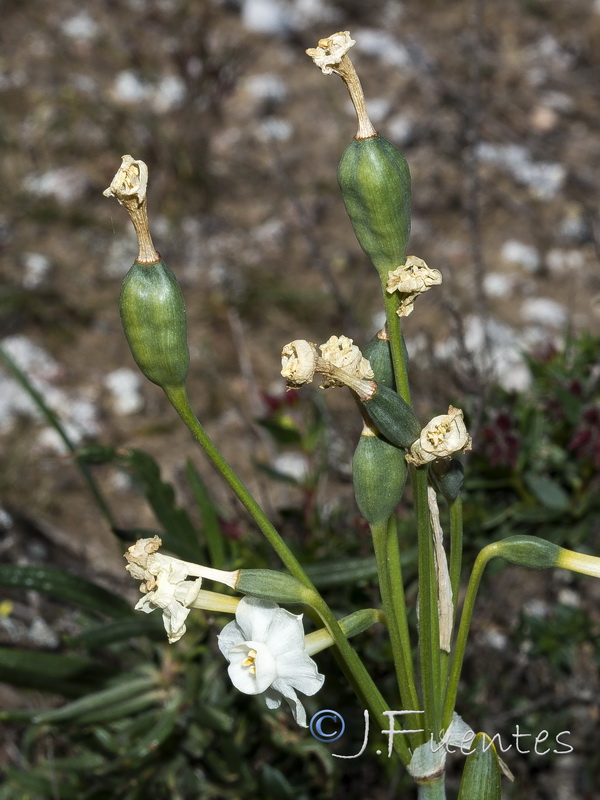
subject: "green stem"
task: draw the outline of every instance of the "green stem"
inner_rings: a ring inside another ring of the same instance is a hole
[[[475,601],[483,572],[488,562],[497,555],[495,543],[480,551],[473,567],[464,601],[459,628],[451,664],[443,711],[442,723],[445,729],[450,725],[455,707],[460,677]]]
[[[367,671],[359,657],[347,640],[335,616],[311,582],[304,569],[243,483],[220,453],[192,411],[186,389],[182,386],[164,388],[165,393],[175,409],[201,447],[250,515],[292,576],[298,580],[310,590],[312,607],[316,610],[335,643],[347,669],[347,673],[355,690],[370,712],[379,721],[384,720],[383,713],[389,708]],[[411,754],[403,736],[394,736],[394,749],[405,765],[409,763]]]
[[[460,581],[462,562],[462,547],[463,533],[462,502],[460,496],[449,504],[450,516],[450,557],[449,570],[452,594],[453,612],[453,626],[456,626],[458,597],[460,586]],[[447,684],[449,661],[449,653],[442,651],[440,655],[441,661],[441,682],[443,687]]]
[[[198,443],[250,515],[292,576],[308,587],[314,588],[302,566],[296,558],[246,487],[233,470],[209,437],[201,423],[197,419],[191,408],[185,386],[171,386],[164,388],[165,394]]]
[[[0,358],[12,375],[31,398],[47,421],[56,431],[68,450],[76,456],[77,452],[77,447],[63,426],[58,416],[46,403],[42,395],[33,385],[27,375],[23,372],[9,355],[4,348],[0,347]],[[75,458],[75,462],[93,497],[99,509],[113,530],[117,527],[113,514],[101,490],[88,467]]]
[[[384,284],[382,286],[389,339],[397,391],[408,404],[411,404],[411,395],[408,377],[408,368],[402,334],[400,327],[398,316],[396,312],[399,304],[397,293],[391,294],[387,292]]]
[[[382,603],[388,626],[401,701],[404,709],[420,710],[420,703],[416,688],[411,653],[411,648],[398,543],[396,517],[392,516],[387,522],[377,523],[371,526]],[[416,715],[414,719],[407,717],[407,724],[414,729],[420,729],[422,720]],[[414,741],[415,746],[422,743],[422,737]]]
[[[388,722],[383,712],[391,710],[383,698],[356,652],[347,640],[337,620],[325,602],[315,590],[312,604],[332,637],[335,643],[347,669],[346,673],[356,693],[365,704],[373,718],[379,722]],[[393,739],[393,748],[404,765],[408,766],[411,759],[411,752],[403,735],[395,735]]]
[[[437,586],[433,547],[433,538],[431,533],[427,492],[428,479],[426,466],[417,468],[411,467],[411,472],[418,536],[419,614],[419,652],[426,738],[433,736],[436,742],[441,732],[441,698],[442,692],[439,638],[439,624]]]
[[[462,563],[463,528],[462,501],[459,495],[454,501],[449,504],[450,516],[450,562],[449,567],[454,609],[454,617],[456,620],[456,615]]]
[[[445,800],[446,796],[445,787],[445,779],[443,775],[441,777],[432,782],[422,783],[418,784],[418,800]]]

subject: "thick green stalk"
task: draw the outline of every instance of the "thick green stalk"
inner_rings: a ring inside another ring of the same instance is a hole
[[[419,652],[426,738],[433,736],[437,742],[441,729],[441,699],[443,691],[441,680],[438,603],[436,575],[427,493],[427,466],[415,468],[411,466],[411,472],[418,536],[419,613]]]
[[[384,719],[383,712],[389,708],[354,649],[348,642],[333,613],[317,591],[299,562],[248,490],[218,450],[191,409],[188,396],[184,386],[164,388],[168,398],[194,437],[250,515],[292,576],[310,589],[312,597],[310,605],[316,610],[335,643],[347,669],[348,675],[357,694],[378,722]],[[405,765],[409,763],[411,754],[403,736],[394,736],[394,749]]]
[[[371,525],[372,536],[378,571],[378,577],[382,603],[388,626],[401,701],[404,709],[420,710],[420,703],[415,684],[404,592],[398,543],[396,519],[393,515],[388,521]],[[420,714],[413,719],[407,717],[407,725],[418,730],[421,726]],[[422,743],[422,737],[419,738],[415,745]]]
[[[443,775],[441,777],[432,782],[422,783],[418,784],[418,800],[446,800],[445,783],[445,779]],[[485,800],[483,797],[481,800]]]

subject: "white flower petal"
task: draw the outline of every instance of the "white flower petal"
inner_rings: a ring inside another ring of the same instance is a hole
[[[269,687],[263,694],[266,704],[269,709],[278,709],[281,705],[281,693]]]
[[[324,682],[324,676],[319,672],[316,664],[304,650],[300,651],[292,651],[277,658],[277,677],[278,681],[284,681],[289,685],[308,696],[314,695],[322,686]]]
[[[302,622],[302,615],[296,615],[282,608],[277,608],[272,614],[271,624],[265,638],[265,642],[271,651],[276,657],[291,650],[304,649],[304,630]]]
[[[287,682],[277,680],[272,687],[281,693],[288,703],[292,711],[295,720],[300,727],[307,727],[305,710],[294,689]]]
[[[223,655],[229,660],[229,653],[232,648],[244,642],[246,638],[240,627],[236,621],[233,621],[226,624],[217,638],[218,645]]]
[[[241,600],[236,611],[236,620],[242,631],[246,639],[251,639],[265,642],[273,615],[273,611],[279,608],[276,603],[265,601],[250,597],[246,597]]]

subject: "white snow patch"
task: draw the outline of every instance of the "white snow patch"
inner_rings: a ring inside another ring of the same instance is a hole
[[[553,327],[562,327],[566,324],[568,316],[566,308],[558,302],[549,298],[541,298],[538,297],[525,300],[521,306],[521,317],[528,322]]]
[[[277,74],[273,73],[262,73],[248,77],[244,82],[244,89],[255,99],[259,101],[278,103],[283,101],[287,96],[287,88],[285,84]]]
[[[555,248],[547,252],[546,260],[549,270],[554,273],[563,274],[570,271],[576,271],[582,269],[585,265],[585,260],[581,251],[574,249],[566,250]]]
[[[566,170],[562,164],[547,162],[534,162],[530,153],[524,146],[513,144],[498,144],[482,142],[476,148],[477,156],[481,161],[503,169],[513,176],[516,182],[526,186],[531,190],[532,194],[542,200],[548,200],[555,196],[563,187],[566,177]]]
[[[515,281],[513,277],[497,272],[487,273],[484,279],[484,291],[491,297],[504,297],[510,294],[514,290]]]
[[[540,262],[540,257],[536,248],[517,240],[512,239],[506,241],[501,248],[501,256],[504,261],[517,264],[524,268],[527,272],[534,272],[539,268]]]
[[[45,278],[51,266],[50,260],[43,254],[34,252],[25,252],[23,256],[24,271],[22,281],[23,287],[27,289],[34,289],[43,284]]]
[[[82,11],[77,14],[64,21],[61,26],[63,33],[70,38],[82,40],[88,40],[93,38],[98,34],[99,27],[93,18],[85,11]]]
[[[405,146],[412,141],[414,134],[414,126],[409,116],[405,114],[396,114],[387,121],[386,126],[386,136],[399,147]]]
[[[84,436],[99,434],[96,408],[92,401],[81,395],[71,395],[54,385],[53,381],[60,379],[62,370],[55,360],[44,350],[24,336],[18,335],[3,339],[1,345],[16,364],[26,375],[31,384],[42,396],[46,404],[59,415],[64,428],[74,443],[78,443]],[[4,372],[0,372],[0,428],[9,429],[18,415],[26,415],[35,419],[41,419],[42,415],[34,401],[16,379]],[[44,448],[59,453],[66,453],[66,446],[53,428],[47,427],[40,432],[37,443]]]
[[[476,316],[469,316],[464,321],[465,348],[472,354],[477,367],[485,371],[491,367],[499,384],[509,391],[522,391],[530,385],[531,377],[520,351],[521,345],[515,331],[507,326],[493,319],[486,320],[489,344],[489,353],[485,347],[485,330],[482,320]],[[452,338],[436,345],[434,351],[437,358],[441,360],[455,358],[458,352],[458,343]]]
[[[88,182],[86,176],[74,167],[63,167],[47,171],[40,175],[30,175],[24,178],[25,189],[38,197],[52,197],[60,203],[69,204],[81,199],[86,190]]]
[[[352,31],[352,38],[356,40],[355,48],[359,51],[373,57],[379,58],[382,62],[400,69],[407,69],[412,66],[412,60],[408,49],[392,34],[384,30],[364,28]]]
[[[276,457],[273,462],[273,468],[279,472],[300,482],[306,479],[308,472],[308,467],[306,457],[298,453],[285,453]]]
[[[260,123],[260,130],[265,139],[275,141],[286,141],[293,135],[293,126],[289,121],[279,118],[271,117]]]
[[[139,373],[129,368],[120,368],[107,374],[104,379],[104,384],[112,395],[111,399],[113,408],[116,413],[123,416],[138,413],[144,407],[144,400],[140,390],[142,381]]]

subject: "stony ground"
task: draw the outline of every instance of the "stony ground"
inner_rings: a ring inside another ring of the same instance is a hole
[[[443,272],[444,285],[426,296],[406,325],[418,403],[434,411],[468,393],[480,394],[492,376],[516,390],[526,386],[520,351],[562,340],[572,331],[600,331],[599,217],[600,141],[600,4],[591,0],[446,1],[272,0],[101,0],[85,8],[73,0],[5,0],[0,35],[0,182],[1,341],[63,417],[76,441],[92,436],[112,445],[141,447],[159,457],[166,475],[175,477],[194,448],[157,388],[139,379],[120,330],[117,306],[119,282],[136,254],[124,210],[101,196],[126,152],[150,165],[150,209],[158,248],[179,277],[188,305],[192,359],[191,390],[199,414],[235,466],[275,511],[283,499],[254,478],[251,456],[273,457],[252,420],[263,411],[262,393],[281,391],[278,362],[281,345],[299,336],[320,342],[336,332],[365,342],[379,325],[378,287],[346,219],[335,180],[336,162],[355,129],[344,87],[336,76],[323,77],[303,52],[325,34],[348,28],[357,42],[353,55],[376,127],[405,152],[413,174],[414,216],[410,250]],[[6,559],[86,559],[94,574],[120,582],[120,555],[86,497],[74,466],[6,372],[0,372],[1,549]],[[148,513],[126,484],[107,473],[102,478],[123,526],[145,526]],[[337,455],[347,474],[356,424],[350,405],[333,398],[331,408],[337,433],[350,434]],[[217,482],[213,487],[223,505],[239,513]],[[25,611],[21,632],[33,623]]]

